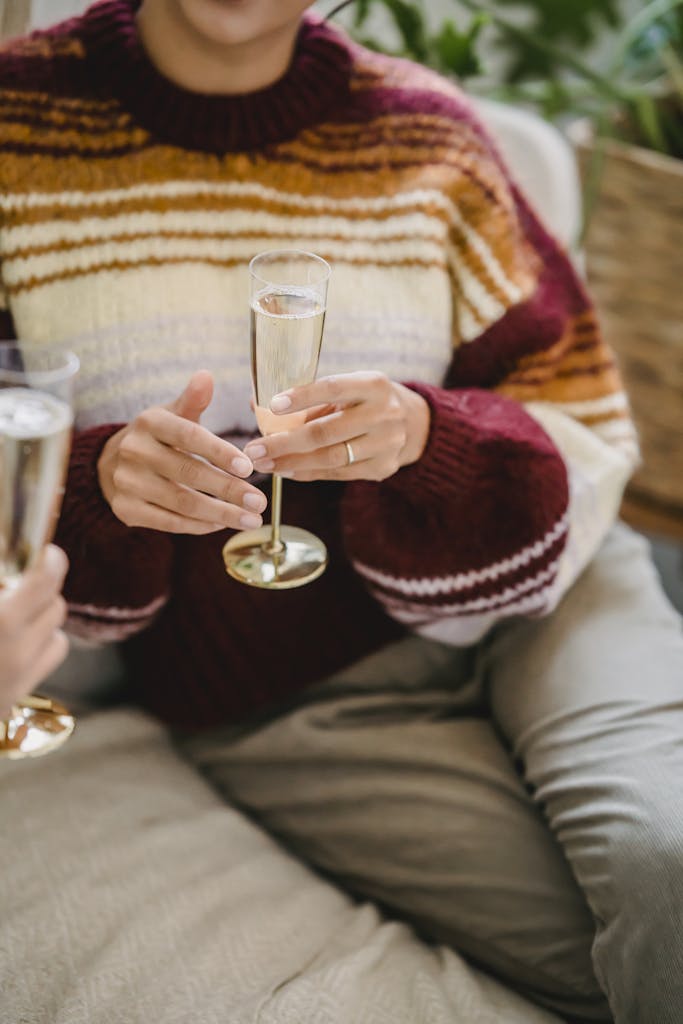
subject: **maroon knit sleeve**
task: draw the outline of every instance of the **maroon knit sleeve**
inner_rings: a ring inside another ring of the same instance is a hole
[[[389,613],[409,626],[456,643],[474,643],[500,616],[543,611],[567,534],[568,481],[564,462],[551,440],[519,404],[491,392],[473,388],[452,390],[420,384],[409,385],[429,402],[432,426],[422,459],[383,483],[357,482],[348,487],[343,502],[344,535],[348,552],[357,570]]]
[[[65,586],[65,593],[69,606],[69,630],[85,639],[106,641],[121,640],[146,627],[168,597],[173,547],[170,535],[151,530],[127,527],[116,518],[100,489],[97,474],[97,464],[103,445],[122,425],[102,425],[76,433],[73,442],[64,499],[54,541],[66,551],[71,563]]]

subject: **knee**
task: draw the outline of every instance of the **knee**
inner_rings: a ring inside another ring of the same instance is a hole
[[[630,919],[638,922],[639,930],[649,931],[656,927],[659,943],[664,939],[668,920],[675,935],[675,941],[680,943],[680,929],[683,918],[683,829],[677,827],[672,818],[659,821],[646,820],[639,829],[629,831],[612,855],[611,875],[618,886],[617,898],[623,909],[628,910]]]
[[[608,997],[615,1019],[620,1024],[679,1024],[683,1004],[683,948],[681,944],[681,930],[683,926],[683,836],[672,823],[669,828],[665,822],[646,826],[635,836],[634,829],[612,853],[603,878],[604,892],[611,891],[611,899],[602,902],[597,914],[597,932],[593,950],[593,959],[597,976]]]

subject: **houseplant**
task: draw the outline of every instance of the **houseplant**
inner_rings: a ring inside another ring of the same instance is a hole
[[[649,0],[631,19],[623,19],[611,0],[579,0],[569,5],[550,0],[527,0],[522,5],[533,20],[530,27],[511,20],[506,7],[512,0],[458,0],[471,19],[464,25],[447,16],[440,25],[428,27],[423,0],[355,0],[355,32],[367,45],[383,48],[366,30],[371,10],[384,7],[396,27],[397,51],[466,81],[468,90],[529,105],[566,127],[579,156],[585,183],[586,228],[583,241],[590,284],[601,313],[604,330],[617,353],[627,381],[641,435],[644,463],[633,481],[631,493],[683,519],[683,446],[679,443],[683,387],[683,23],[683,0]],[[617,28],[609,54],[597,66],[578,55],[600,23]],[[503,74],[483,76],[482,42],[488,38],[507,54]]]

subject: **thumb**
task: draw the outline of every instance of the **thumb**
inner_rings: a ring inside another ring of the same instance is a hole
[[[206,370],[200,370],[193,374],[184,390],[178,398],[168,406],[169,410],[179,416],[197,422],[212,400],[213,394],[213,378],[210,372]]]
[[[49,575],[54,581],[56,589],[61,589],[68,567],[68,561],[64,552],[59,548],[54,545],[50,544],[42,551],[41,560],[42,566]]]

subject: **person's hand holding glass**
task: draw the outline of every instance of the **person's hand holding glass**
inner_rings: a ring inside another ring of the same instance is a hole
[[[61,593],[68,565],[65,553],[53,545],[48,545],[35,564],[25,572],[17,585],[0,591],[0,720],[11,717],[12,707],[33,691],[35,687],[55,670],[64,659],[68,651],[68,641],[61,627],[66,617],[66,603]]]
[[[0,650],[7,651],[0,674],[1,700],[8,696],[12,702],[8,716],[0,721],[0,757],[18,758],[46,753],[61,745],[73,730],[74,720],[59,703],[36,695],[26,696],[27,690],[57,665],[65,653],[66,641],[59,631],[64,615],[64,606],[57,593],[67,566],[62,553],[44,549],[53,532],[60,509],[70,445],[72,422],[72,389],[79,362],[73,354],[9,342],[0,344]]]
[[[311,253],[297,250],[274,250],[255,257],[250,263],[251,313],[251,359],[254,408],[258,426],[264,436],[290,430],[306,421],[308,412],[302,411],[280,416],[271,407],[274,397],[286,389],[312,382],[316,375],[323,333],[330,268],[323,259]],[[241,582],[268,589],[288,589],[311,582],[323,572],[327,563],[327,551],[321,540],[307,531],[291,526],[281,526],[281,476],[273,476],[271,526],[236,534],[224,545],[223,554],[228,573]]]

